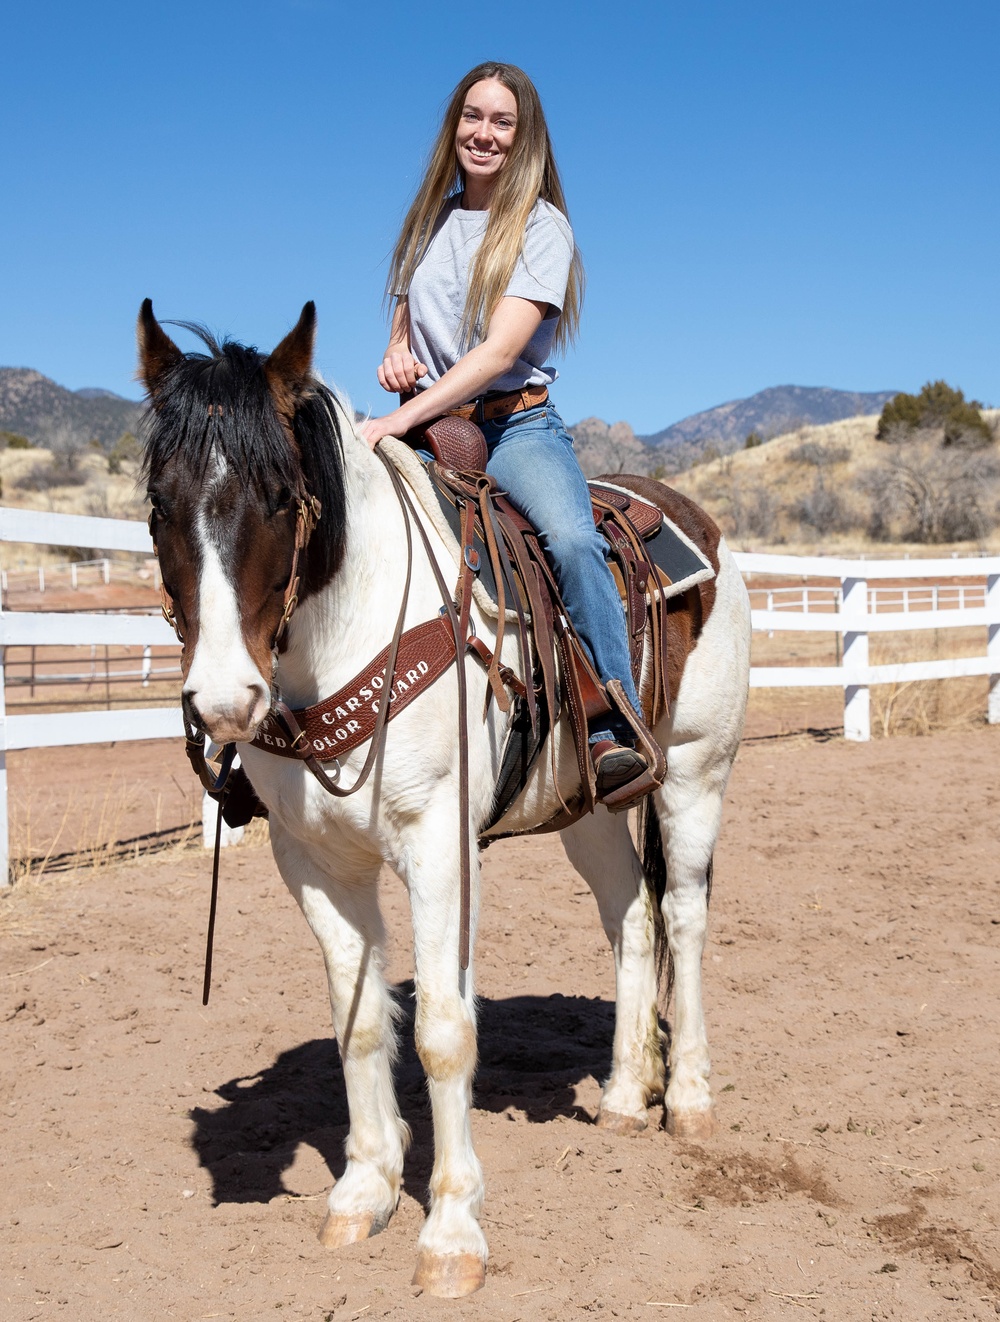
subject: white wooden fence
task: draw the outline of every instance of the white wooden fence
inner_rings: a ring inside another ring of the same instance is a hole
[[[753,594],[768,589],[753,589],[753,575],[840,578],[839,589],[824,589],[835,594],[821,604],[805,596],[798,611],[777,604],[751,611],[754,630],[837,632],[843,639],[840,666],[754,667],[751,671],[751,687],[843,686],[845,738],[862,741],[870,739],[870,685],[989,675],[987,721],[1000,724],[1000,557],[905,560],[870,560],[739,553],[734,557]],[[988,630],[984,656],[869,665],[869,637],[870,633],[977,627]],[[941,607],[957,585],[934,584],[929,608],[920,609],[899,589],[884,588],[871,595],[870,580],[950,579],[984,577],[980,606],[965,605],[965,593],[958,594],[958,607]],[[879,609],[880,601],[894,591],[904,609]]]
[[[754,593],[753,576],[839,578],[841,587],[799,589],[798,611],[775,599],[751,614],[755,631],[832,631],[843,635],[842,663],[838,666],[753,667],[750,687],[837,686],[845,690],[844,727],[847,739],[864,740],[870,738],[870,685],[977,675],[989,675],[988,720],[1000,723],[1000,558],[891,561],[846,560],[761,554],[736,554],[737,563]],[[0,611],[0,885],[9,884],[6,751],[101,742],[180,737],[183,733],[180,707],[7,716],[2,658],[7,645],[128,644],[142,646],[177,646],[175,636],[161,616],[10,612]],[[145,523],[54,514],[0,507],[0,542],[74,546],[152,555],[152,545]],[[989,635],[984,656],[870,666],[867,639],[871,632],[985,626]],[[957,607],[942,607],[950,589],[940,585],[929,609],[881,609],[879,597],[893,589],[869,590],[870,580],[951,579],[986,578],[975,606],[963,595]]]
[[[7,750],[183,736],[180,706],[127,710],[7,715],[3,667],[0,660],[0,885],[10,884],[6,754]],[[105,644],[149,646],[177,645],[174,633],[159,614],[146,616],[73,613],[0,612],[0,659],[7,645],[74,645]],[[151,539],[146,525],[140,522],[53,514],[0,507],[0,542],[74,546],[152,555]]]

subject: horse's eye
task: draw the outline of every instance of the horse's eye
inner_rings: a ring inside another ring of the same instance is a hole
[[[168,516],[168,512],[165,503],[159,493],[149,490],[146,494],[154,513],[165,520]]]
[[[291,506],[293,499],[293,494],[288,487],[282,487],[277,494],[275,498],[275,513],[286,511]]]

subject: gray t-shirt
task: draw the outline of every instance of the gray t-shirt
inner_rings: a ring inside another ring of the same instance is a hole
[[[489,212],[462,210],[457,194],[444,205],[426,253],[413,275],[408,293],[411,350],[417,359],[427,365],[429,373],[418,382],[418,390],[438,381],[482,337],[474,337],[463,346],[461,327],[471,265],[485,233]],[[575,244],[568,220],[557,208],[539,198],[528,219],[523,250],[505,294],[550,304],[550,310],[512,368],[489,387],[494,391],[515,391],[527,385],[550,385],[559,373],[547,364],[567,286]]]

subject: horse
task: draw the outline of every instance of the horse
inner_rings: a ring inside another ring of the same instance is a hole
[[[143,466],[168,615],[182,639],[182,709],[190,726],[220,744],[236,744],[255,791],[267,808],[274,861],[321,947],[350,1110],[345,1169],[333,1186],[319,1239],[338,1249],[384,1230],[397,1207],[409,1131],[399,1112],[393,1081],[395,1006],[382,974],[385,933],[376,891],[379,871],[387,863],[407,886],[412,914],[416,989],[415,1040],[429,1090],[435,1146],[428,1209],[418,1240],[414,1282],[432,1295],[460,1298],[484,1285],[488,1252],[481,1223],[485,1181],[473,1144],[470,1115],[477,1054],[474,938],[479,905],[477,855],[472,850],[469,967],[460,968],[460,838],[487,821],[507,717],[487,696],[484,668],[471,654],[450,667],[371,741],[340,758],[335,795],[297,758],[278,757],[252,744],[278,692],[289,707],[311,705],[360,674],[382,682],[371,662],[386,646],[401,600],[406,627],[438,617],[443,603],[428,551],[449,580],[456,570],[455,552],[417,503],[405,510],[388,465],[359,438],[348,406],[313,372],[315,306],[308,302],[295,326],[269,355],[181,322],[201,335],[206,351],[181,352],[145,301],[138,319],[139,374],[149,397]],[[649,1106],[662,1102],[671,1135],[702,1139],[713,1129],[709,1054],[702,1006],[701,973],[711,875],[725,789],[742,731],[748,684],[750,624],[747,591],[719,529],[696,505],[654,480],[617,476],[656,501],[713,562],[715,578],[669,603],[671,706],[654,732],[667,757],[666,780],[649,800],[641,859],[624,813],[595,810],[560,833],[568,858],[593,891],[616,964],[616,1012],[611,1073],[603,1087],[596,1124],[623,1135],[646,1127]],[[560,717],[550,731],[551,755],[539,756],[523,793],[495,829],[496,836],[529,831],[553,819],[579,771],[567,722]],[[665,933],[675,999],[667,1062],[658,1009],[664,966],[657,958],[657,932]],[[467,822],[460,822],[458,701],[460,665],[467,689]],[[478,638],[496,641],[496,625],[473,599],[470,612]],[[517,668],[517,643],[508,630],[502,660]],[[320,513],[311,536],[303,535],[303,510]]]

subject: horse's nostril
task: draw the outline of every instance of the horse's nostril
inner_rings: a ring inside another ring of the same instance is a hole
[[[187,724],[199,732],[204,732],[204,727],[201,715],[197,708],[194,699],[190,693],[184,692],[182,696],[182,713]]]
[[[251,692],[247,702],[239,714],[239,718],[244,728],[249,729],[253,724],[253,715],[256,704],[257,697],[256,693]]]

